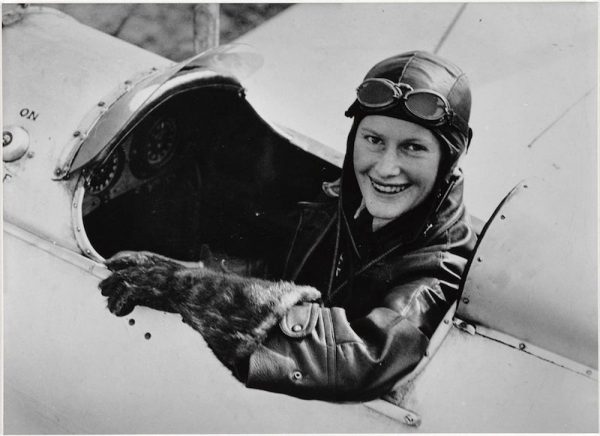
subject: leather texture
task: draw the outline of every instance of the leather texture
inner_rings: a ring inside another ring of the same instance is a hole
[[[325,295],[323,304],[304,303],[288,312],[277,328],[272,329],[264,342],[250,357],[246,386],[302,397],[341,401],[370,400],[388,393],[397,380],[412,370],[424,355],[430,338],[449,308],[458,298],[461,275],[473,250],[476,238],[469,225],[469,219],[462,202],[462,180],[455,185],[436,218],[429,238],[407,248],[402,241],[391,241],[384,253],[364,262],[364,266],[353,274],[351,280],[340,283],[333,297]],[[322,208],[311,207],[301,221],[288,263],[292,276],[286,277],[304,285],[302,270],[329,240],[327,234],[333,232],[331,208],[324,203]]]

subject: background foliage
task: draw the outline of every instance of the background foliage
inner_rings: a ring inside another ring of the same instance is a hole
[[[91,4],[44,4],[44,6],[54,7],[72,16],[83,23],[156,53],[176,61],[182,60],[194,54],[193,45],[193,3],[179,4],[173,3],[151,4],[145,3],[113,4]],[[230,42],[290,6],[290,3],[246,3],[242,4],[226,3],[220,5],[220,43],[224,44]]]

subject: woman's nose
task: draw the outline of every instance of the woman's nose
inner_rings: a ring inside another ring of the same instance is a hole
[[[385,152],[381,154],[375,167],[378,176],[384,178],[393,177],[401,174],[402,168],[402,163],[395,151],[392,147],[388,147]]]

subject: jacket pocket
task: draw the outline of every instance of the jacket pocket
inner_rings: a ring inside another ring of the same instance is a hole
[[[286,336],[294,338],[302,338],[312,333],[317,323],[320,307],[318,303],[304,303],[292,307],[286,314],[280,322],[280,327],[282,331]]]

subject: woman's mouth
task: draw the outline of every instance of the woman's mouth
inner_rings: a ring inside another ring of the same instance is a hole
[[[369,177],[372,186],[373,186],[374,190],[380,193],[385,194],[396,194],[401,192],[407,189],[410,185],[409,183],[403,184],[389,184],[377,182]]]

